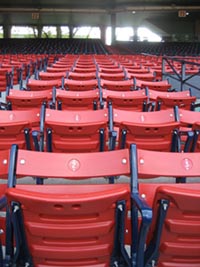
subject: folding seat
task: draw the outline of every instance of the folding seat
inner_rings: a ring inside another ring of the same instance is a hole
[[[152,112],[144,112],[115,109],[114,108],[112,112],[112,105],[109,105],[109,121],[113,122],[113,126],[111,123],[109,126],[110,131],[113,129],[117,131],[119,136],[117,147],[120,149],[126,147],[130,147],[130,144],[135,143],[140,148],[149,150],[168,151],[178,151],[180,146],[179,141],[179,131],[180,123],[178,119],[177,109],[170,109]]]
[[[6,108],[9,110],[22,110],[38,108],[39,109],[41,108],[42,104],[46,104],[48,106],[49,103],[52,99],[52,89],[47,90],[35,91],[18,90],[10,89],[11,90],[7,90],[6,101]]]
[[[85,67],[85,64],[84,66],[80,65],[77,66],[76,64],[76,66],[72,68],[72,72],[77,73],[90,73],[95,72],[96,74],[96,67],[93,63],[93,66]]]
[[[111,103],[113,107],[113,108],[125,110],[138,111],[148,111],[148,97],[146,94],[146,90],[124,91],[115,91],[107,90],[103,89],[103,98],[106,100],[107,104]]]
[[[81,80],[76,79],[78,80],[69,79],[69,78],[64,80],[64,87],[66,90],[75,91],[81,91],[94,90],[98,88],[98,80],[96,79],[91,79]]]
[[[119,74],[123,72],[123,68],[121,67],[114,68],[112,67],[99,67],[97,68],[100,73],[111,74]]]
[[[129,75],[129,73],[132,74],[132,73],[135,74],[145,74],[150,73],[150,70],[146,68],[142,67],[140,68],[125,68],[126,71]]]
[[[131,235],[131,229],[127,229],[126,218],[132,216],[130,209],[130,199],[131,197],[129,184],[94,184],[90,183],[82,184],[62,184],[27,185],[17,184],[15,180],[16,176],[29,176],[45,178],[65,178],[74,180],[114,175],[118,176],[130,174],[130,164],[129,150],[127,149],[117,151],[86,153],[73,153],[71,154],[38,152],[21,150],[14,146],[11,149],[8,188],[6,192],[11,217],[13,224],[15,245],[11,246],[9,251],[15,256],[6,255],[7,263],[10,257],[15,265],[26,266],[32,266],[36,267],[43,266],[47,267],[70,266],[96,267],[97,266],[112,266],[133,267],[135,258],[130,259],[125,248],[125,241],[126,235]],[[48,162],[52,164],[45,164]],[[11,238],[13,234],[11,231]]]
[[[149,81],[141,80],[137,78],[135,79],[134,80],[135,87],[139,89],[144,88],[148,88],[150,90],[158,91],[160,92],[162,91],[167,92],[170,88],[171,90],[171,84],[169,84],[168,80],[156,81]]]
[[[127,78],[130,79],[135,79],[133,78],[145,81],[151,81],[151,82],[155,81],[155,74],[153,72],[147,73],[135,73],[137,72],[133,73],[133,72],[131,73],[127,73]]]
[[[133,70],[137,70],[142,68],[141,64],[136,64],[132,62],[128,61],[130,62],[125,62],[121,63],[124,68],[127,69]]]
[[[152,89],[148,89],[150,88],[146,87],[148,91],[148,93],[150,100],[155,101],[157,101],[158,96],[159,97],[163,98],[162,97],[167,98],[180,97],[178,98],[184,97],[182,98],[187,98],[192,96],[191,94],[191,90],[189,89],[190,90],[178,91],[161,91],[157,90],[159,91]],[[142,86],[141,88],[143,88]]]
[[[117,80],[108,80],[100,79],[100,84],[103,89],[117,91],[129,91],[134,90],[134,84],[133,79],[127,80],[115,81]]]
[[[59,110],[95,110],[99,109],[100,96],[99,95],[99,90],[97,89],[85,91],[75,91],[69,90],[67,91],[54,88],[53,91],[53,99],[52,103],[55,108]]]
[[[6,69],[9,74],[10,72],[10,74],[12,78],[12,84],[16,84],[15,85],[19,83],[20,79],[26,79],[27,73],[27,66],[19,62],[20,61],[16,62],[11,61],[11,62],[1,64],[1,68]],[[7,79],[9,78],[8,76]]]
[[[138,214],[138,221],[134,222],[133,229],[138,229],[138,239],[135,243],[136,248],[133,248],[132,255],[136,254],[137,261],[135,266],[140,267],[147,267],[151,266],[160,267],[177,267],[182,266],[195,267],[199,266],[200,258],[200,183],[198,182],[200,175],[199,153],[175,153],[152,151],[137,149],[135,145],[131,145],[134,147],[133,152],[134,163],[132,167],[135,171],[133,186],[133,206],[135,214]],[[144,183],[140,182],[139,178],[149,178],[147,177],[158,176],[171,178],[176,177],[176,178],[187,177],[188,181],[191,177],[194,182],[185,184],[163,183]],[[149,213],[146,212],[149,206]]]
[[[172,92],[165,94],[161,94],[157,96],[156,101],[157,106],[156,109],[158,110],[170,108],[176,106],[177,106],[182,109],[192,110],[195,108],[196,96],[192,96],[191,91],[192,90],[185,90],[187,91],[177,92]]]
[[[57,73],[62,72],[66,72],[71,70],[72,66],[68,67],[70,66],[62,67],[57,67],[53,66],[55,67],[48,67],[46,68],[46,72],[51,73],[52,73],[59,72]]]
[[[196,111],[185,110],[183,109],[179,109],[179,119],[181,123],[181,129],[183,133],[187,133],[189,131],[193,131],[194,133],[193,143],[192,144],[189,149],[191,150],[189,151],[193,151],[197,152],[200,151],[200,137],[199,139],[200,131],[200,112]]]
[[[0,68],[0,92],[6,91],[7,86],[8,87],[11,87],[12,86],[13,78],[13,73],[12,68]]]
[[[43,81],[49,80],[53,80],[57,79],[58,80],[64,78],[68,77],[67,76],[67,71],[55,72],[44,72],[40,71],[38,74],[38,79],[41,80],[45,80]]]
[[[108,114],[107,109],[95,110],[61,110],[46,109],[45,106],[42,106],[41,117],[41,123],[39,135],[40,136],[39,143],[39,147],[36,139],[34,139],[36,146],[36,150],[45,150],[51,152],[78,152],[99,151],[103,151],[108,149],[107,139],[108,133],[107,129],[108,123]],[[37,138],[39,133],[35,132],[34,138]],[[45,148],[44,145],[44,139],[45,141]]]
[[[40,109],[36,109],[24,110],[0,110],[0,130],[1,128],[0,135],[0,150],[7,149],[13,144],[18,144],[19,147],[25,149],[29,149],[33,148],[32,140],[31,136],[31,132],[34,128],[34,130],[38,129],[40,122]]]
[[[50,67],[58,69],[57,68],[65,69],[63,68],[68,69],[69,69],[73,67],[74,63],[74,61],[68,62],[57,61],[56,63],[50,65]]]
[[[62,79],[47,80],[42,80],[28,79],[26,86],[26,89],[32,91],[37,91],[53,89],[53,87],[60,88],[62,85]]]
[[[127,77],[126,73],[123,70],[119,73],[110,73],[98,72],[98,78],[106,80],[115,81],[122,81],[128,78]]]
[[[89,72],[83,73],[76,72],[70,71],[72,72],[68,72],[67,75],[67,79],[82,81],[86,80],[90,80],[94,79],[94,81],[97,77],[96,71]]]
[[[119,67],[118,64],[116,64],[113,60],[107,59],[103,60],[96,60],[96,65],[100,68],[117,68]]]

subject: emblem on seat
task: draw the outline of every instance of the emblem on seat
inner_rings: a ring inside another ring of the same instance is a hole
[[[77,171],[80,167],[80,162],[76,159],[71,159],[68,164],[69,169],[73,171],[73,172]]]
[[[193,167],[193,164],[191,160],[187,158],[184,158],[182,161],[182,165],[184,169],[188,171],[189,170]]]

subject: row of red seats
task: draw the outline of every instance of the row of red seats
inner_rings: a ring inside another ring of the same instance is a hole
[[[168,153],[151,151],[137,150],[133,144],[130,149],[121,149],[114,151],[84,154],[62,151],[62,155],[57,153],[63,148],[64,134],[70,135],[70,146],[74,140],[77,146],[86,140],[87,147],[91,132],[85,136],[84,122],[89,130],[94,129],[93,124],[88,125],[88,111],[67,112],[47,109],[43,105],[43,112],[35,111],[34,119],[39,118],[40,128],[36,129],[40,138],[39,149],[44,147],[47,141],[47,150],[51,151],[52,143],[58,151],[54,153],[50,153],[18,150],[14,145],[11,153],[2,151],[3,176],[9,173],[8,189],[4,188],[9,201],[11,213],[6,216],[12,216],[13,225],[7,229],[12,231],[12,227],[19,230],[14,232],[17,246],[17,253],[13,259],[14,243],[10,242],[6,251],[6,257],[2,260],[8,264],[12,261],[36,265],[43,264],[49,266],[61,264],[67,266],[72,263],[79,266],[81,261],[82,266],[109,266],[112,261],[123,266],[148,266],[149,263],[169,266],[173,262],[175,267],[181,264],[197,265],[199,260],[199,241],[198,237],[199,221],[199,184],[189,185],[149,185],[140,184],[138,189],[137,178],[150,178],[158,176],[171,176],[178,177],[199,176],[198,153]],[[97,138],[104,136],[115,138],[110,136],[110,114],[113,114],[111,123],[116,127],[123,126],[123,132],[130,115],[130,121],[132,125],[134,113],[136,117],[136,129],[144,138],[139,147],[151,136],[150,142],[154,151],[153,140],[157,132],[163,135],[159,127],[166,130],[166,121],[161,126],[160,120],[167,118],[176,129],[180,127],[179,119],[188,124],[184,119],[187,113],[191,124],[191,117],[196,115],[195,124],[200,120],[197,112],[178,110],[167,110],[155,112],[129,112],[115,109],[111,110],[104,109],[90,112],[98,120],[97,111],[100,115],[101,130],[105,127],[109,129],[107,135],[98,129],[99,135],[92,139],[93,146]],[[41,179],[49,177],[61,177],[75,179],[101,176],[106,177],[114,177],[123,174],[131,177],[131,184],[105,185],[93,187],[93,185],[77,186],[16,185],[16,177],[33,176]],[[4,111],[10,121],[15,121],[16,116],[14,111]],[[125,250],[124,244],[131,245],[132,249],[129,257]],[[83,133],[83,139],[78,142],[74,135]],[[126,139],[131,133],[129,123],[126,130]],[[146,137],[139,129],[140,122],[145,131]],[[154,125],[156,116],[160,116],[158,125]],[[9,172],[6,168],[8,162],[12,162],[9,166]],[[188,249],[183,251],[179,248],[184,246]],[[185,241],[185,235],[190,225],[187,235],[187,241]],[[69,125],[64,124],[69,117]],[[142,213],[139,217],[137,208]],[[21,254],[21,247],[26,248]],[[162,236],[159,232],[163,226]],[[160,142],[161,135],[157,134],[158,138]],[[191,234],[191,224],[194,228]],[[154,216],[152,220],[152,206]],[[189,244],[193,243],[192,250]],[[63,214],[68,214],[64,219]],[[148,235],[146,240],[146,234],[149,229]],[[13,133],[10,127],[9,133]],[[53,164],[45,164],[49,161]],[[189,218],[188,213],[193,216]],[[159,163],[154,159],[159,159]],[[149,226],[152,221],[150,231]],[[178,233],[180,238],[176,238]]]
[[[130,111],[117,109],[113,109],[111,104],[108,108],[97,110],[56,110],[47,108],[43,104],[41,109],[17,110],[1,110],[0,124],[2,129],[0,135],[1,149],[6,149],[13,143],[18,144],[20,148],[33,149],[33,141],[38,150],[67,152],[102,151],[110,149],[128,147],[132,143],[136,143],[140,148],[163,151],[176,151],[184,149],[179,140],[180,139],[187,143],[185,150],[189,151],[194,140],[190,135],[190,132],[195,132],[198,138],[199,124],[199,112],[189,111],[177,108],[151,112]],[[198,144],[194,143],[192,150],[199,149],[199,141],[197,137]],[[191,137],[188,144],[182,136],[182,135]],[[32,140],[32,133],[34,139]]]
[[[7,109],[18,109],[39,108],[44,101],[50,106],[57,109],[97,109],[102,108],[105,106],[104,102],[112,102],[114,108],[139,111],[160,110],[177,106],[183,109],[194,110],[198,105],[196,102],[196,97],[191,95],[191,90],[187,90],[180,92],[163,92],[141,88],[139,90],[125,91],[120,91],[110,90],[109,86],[104,80],[99,82],[95,80],[92,82],[71,83],[71,80],[67,80],[63,83],[59,80],[41,82],[37,80],[28,80],[29,87],[34,89],[29,91],[25,90],[21,90],[7,89],[5,103],[1,103],[1,107],[6,106]],[[72,86],[72,90],[65,90],[65,86],[70,86]],[[83,90],[86,87],[90,87],[90,90]],[[131,86],[131,83],[127,83],[127,85]],[[82,88],[82,90],[74,90]]]
[[[195,267],[199,265],[200,257],[199,249],[200,239],[199,233],[200,221],[199,207],[200,203],[200,183],[178,184],[139,183],[139,178],[150,178],[159,176],[176,177],[200,177],[199,153],[179,153],[159,152],[137,149],[135,145],[131,145],[130,149],[124,149],[99,153],[50,153],[21,150],[14,144],[10,150],[0,151],[0,177],[8,177],[8,185],[2,186],[1,191],[5,190],[1,199],[1,208],[7,203],[8,207],[6,212],[7,224],[0,227],[6,232],[5,246],[6,244],[5,257],[0,256],[1,266],[7,266],[11,264],[38,266],[106,266],[113,266],[117,264],[126,267],[146,267],[150,264],[154,266],[186,266]],[[73,180],[114,176],[126,175],[130,182],[125,184],[120,182],[120,177],[117,184],[95,184],[87,183],[83,185],[73,184],[40,185],[28,184],[19,184],[17,179],[25,176],[45,178],[63,178]],[[130,247],[129,254],[126,250]]]

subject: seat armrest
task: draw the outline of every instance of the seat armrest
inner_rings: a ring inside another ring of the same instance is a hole
[[[132,226],[133,239],[132,241],[133,245],[131,253],[132,255],[132,260],[134,259],[136,267],[143,267],[144,265],[144,255],[146,243],[147,234],[151,223],[152,221],[152,210],[144,199],[140,196],[138,192],[132,192],[131,196],[132,204],[132,218],[131,218],[133,223]],[[138,212],[140,213],[141,217],[141,223],[139,229],[138,226]]]

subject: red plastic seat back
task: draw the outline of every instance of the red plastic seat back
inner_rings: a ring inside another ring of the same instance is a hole
[[[107,80],[101,79],[101,85],[103,89],[111,90],[116,91],[131,91],[133,88],[134,87],[133,80],[123,80],[119,81],[111,80]]]
[[[36,127],[39,127],[40,117],[40,113],[38,109],[34,109],[32,110],[20,110],[4,111],[0,111],[0,148],[1,150],[10,148],[12,144],[18,144],[20,148],[26,148],[26,143],[24,134],[24,130],[27,129],[31,130]]]
[[[52,90],[50,89],[51,90],[34,91],[30,91],[14,90],[10,90],[10,92],[8,96],[6,97],[7,103],[10,103],[12,108],[12,110],[21,110],[34,108],[38,108],[39,109],[44,102],[48,105],[48,103],[52,98]]]
[[[154,90],[160,92],[167,92],[167,90],[171,88],[171,86],[173,85],[169,84],[168,80],[158,81],[145,80],[143,79],[139,80],[140,78],[139,76],[138,79],[137,78],[136,83],[137,87],[142,88],[148,88],[150,90]]]
[[[175,98],[186,98],[191,97],[191,93],[190,90],[181,91],[175,92],[159,91],[158,91],[155,89],[148,89],[148,93],[150,100],[156,101],[158,97],[170,98],[174,99],[173,98],[177,99]],[[155,82],[153,83],[157,83],[159,82]]]
[[[139,79],[144,81],[148,81],[153,82],[155,79],[155,77],[153,73],[128,73],[128,75],[127,75],[129,79],[135,79],[133,78]]]
[[[121,81],[125,79],[125,75],[123,71],[119,72],[121,73],[109,73],[99,72],[98,75],[100,79],[108,80],[113,81]]]
[[[8,201],[18,201],[21,205],[27,241],[29,250],[33,259],[34,266],[109,266],[114,245],[115,245],[114,238],[115,229],[118,225],[116,221],[118,217],[116,213],[119,206],[119,210],[123,209],[122,202],[126,205],[124,216],[127,217],[130,206],[130,188],[129,184],[95,184],[37,185],[17,185],[7,190]],[[9,175],[10,187],[15,181],[15,176],[29,176],[45,178],[63,178],[77,180],[98,177],[103,177],[125,175],[130,175],[129,149],[113,151],[90,153],[51,153],[22,150],[17,150],[16,146],[13,146],[11,151],[12,163],[12,169]],[[122,234],[127,233],[124,230]]]
[[[65,73],[67,72],[39,72],[39,79],[42,80],[52,80],[65,78],[67,74]]]
[[[72,80],[82,81],[87,80],[92,80],[94,79],[95,81],[96,77],[96,71],[92,71],[92,72],[81,73],[73,72],[69,72],[67,77]]]
[[[76,91],[82,91],[93,90],[97,88],[98,84],[97,80],[95,79],[90,79],[86,80],[82,79],[78,80],[79,79],[75,80],[71,79],[66,79],[64,85],[65,89],[68,90],[73,91],[71,90]]]
[[[133,91],[121,92],[117,92],[109,93],[113,91],[110,91],[106,92],[107,96],[106,99],[107,103],[111,102],[114,109],[115,108],[125,110],[139,111],[143,111],[144,106],[146,106],[148,102],[148,98],[145,94],[145,90],[141,90],[139,91]]]
[[[34,266],[86,266],[109,266],[114,245],[114,236],[116,224],[116,202],[122,200],[128,201],[130,194],[128,185],[116,185],[44,185],[40,186],[22,185],[8,189],[7,196],[9,201],[16,201],[21,204],[26,235],[28,246],[33,262]]]
[[[73,111],[62,111],[46,109],[45,125],[45,129],[52,129],[52,141],[53,151],[56,152],[62,151],[63,152],[74,152],[100,151],[100,129],[104,129],[105,134],[106,132],[108,121],[108,117],[107,110],[89,110],[79,111],[81,110]]]
[[[122,130],[126,130],[126,147],[129,147],[131,143],[136,143],[139,148],[151,150],[166,151],[170,151],[172,146],[172,141],[173,131],[180,127],[180,123],[176,121],[175,115],[173,109],[163,110],[164,111],[147,112],[143,112],[125,111],[117,109],[114,109],[113,115],[114,119],[114,124],[119,127],[119,146],[122,142]]]
[[[35,91],[48,90],[52,90],[54,86],[55,87],[57,88],[61,87],[62,83],[61,79],[58,79],[54,78],[54,80],[50,80],[48,81],[46,80],[42,81],[44,80],[39,80],[29,79],[27,83],[27,89],[31,91]]]
[[[196,100],[196,97],[194,96],[182,97],[184,96],[171,96],[171,98],[169,94],[169,96],[158,96],[157,98],[157,102],[159,102],[160,108],[161,109],[166,109],[171,108],[175,106],[179,106],[177,107],[184,109],[191,110],[192,106],[192,104],[194,104]]]
[[[96,90],[82,91],[71,91],[57,90],[56,93],[56,99],[58,104],[59,102],[62,106],[62,110],[78,110],[76,109],[83,110],[90,110],[94,109],[94,103],[96,103],[96,107],[98,105],[99,101],[99,92],[97,88]]]
[[[200,209],[199,211],[200,203],[200,184],[181,184],[177,185],[163,185],[158,187],[155,193],[155,197],[153,205],[153,220],[148,238],[150,240],[154,234],[155,223],[157,215],[159,202],[161,200],[169,200],[169,205],[162,230],[161,238],[159,248],[159,256],[157,266],[164,266],[168,267],[172,266],[176,267],[183,266],[198,266],[200,261]],[[151,184],[147,190],[151,191]]]

